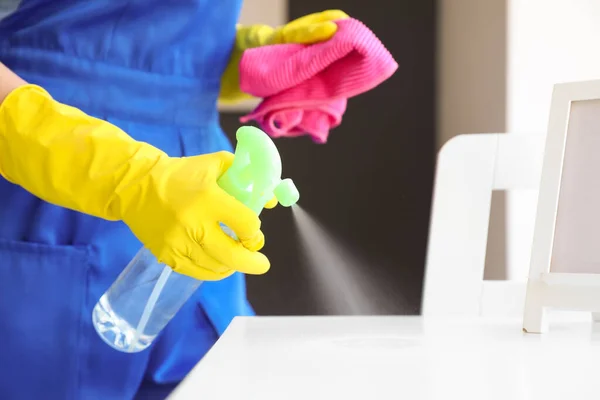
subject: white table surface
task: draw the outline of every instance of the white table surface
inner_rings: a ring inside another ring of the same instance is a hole
[[[250,400],[378,399],[427,400],[433,399],[482,400],[486,399],[541,400],[600,399],[600,324],[579,321],[552,323],[548,333],[540,335],[522,333],[520,320],[486,320],[426,319],[419,317],[255,317],[235,319],[222,337],[171,396],[171,400],[203,399]]]

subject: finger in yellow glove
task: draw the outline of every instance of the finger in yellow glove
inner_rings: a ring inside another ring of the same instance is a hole
[[[123,220],[143,244],[162,262],[172,267],[176,271],[201,280],[219,280],[237,271],[252,274],[263,274],[269,269],[269,260],[258,251],[264,246],[264,237],[260,229],[260,221],[257,215],[218,186],[217,180],[231,164],[234,154],[222,152],[187,158],[172,158],[153,146],[134,140],[121,130],[108,122],[91,117],[74,108],[57,102],[42,88],[30,84],[14,89],[0,105],[0,174],[9,181],[19,185],[38,197],[54,204],[109,220]],[[236,241],[223,232],[219,225],[220,221],[231,228],[241,241]]]
[[[265,208],[269,209],[273,209],[278,203],[278,201],[276,197],[273,197],[270,201],[266,203]]]
[[[239,89],[239,64],[244,50],[269,45],[290,43],[311,44],[329,40],[337,32],[337,26],[334,21],[349,18],[347,14],[339,10],[328,10],[322,12],[311,14],[295,20],[279,28],[275,28],[265,25],[238,26],[235,44],[230,61],[222,77],[219,100],[225,104],[238,102],[252,97]]]

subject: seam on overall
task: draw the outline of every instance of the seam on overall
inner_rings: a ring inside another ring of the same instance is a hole
[[[177,128],[177,135],[179,143],[179,149],[181,157],[182,157],[186,156],[185,149],[185,145],[183,137],[183,134],[180,128]]]
[[[108,38],[108,42],[103,55],[102,56],[102,60],[106,62],[111,51],[113,39],[116,31],[124,16],[129,8],[131,4],[131,0],[128,0],[124,7],[122,9],[120,15],[116,19],[115,23],[113,25],[110,33],[110,37]]]
[[[84,275],[85,273],[84,282],[84,293],[83,298],[84,304],[88,304],[89,294],[90,265],[91,253],[91,249],[88,245],[87,247],[84,260],[85,266]],[[82,360],[82,353],[80,352],[75,362],[77,370],[76,388],[75,389],[76,395],[75,399],[81,398],[81,395],[83,391],[83,368],[81,368]],[[82,349],[86,352],[89,351],[89,346],[83,349],[84,339],[83,341],[84,329],[84,324],[85,316],[82,316],[79,321],[79,331],[77,336],[78,340],[78,348]],[[87,341],[88,345],[89,341]]]
[[[188,81],[191,83],[195,83],[199,81],[200,77],[185,75],[179,75],[171,73],[163,73],[136,68],[129,67],[112,63],[108,61],[100,59],[85,57],[75,54],[66,54],[58,49],[42,48],[29,45],[12,45],[6,41],[4,43],[0,42],[0,57],[3,51],[8,50],[7,52],[24,50],[34,53],[49,54],[63,58],[85,61],[104,66],[125,71],[132,71],[152,77],[161,78],[175,78]],[[220,79],[213,81],[203,81],[213,84],[219,83],[219,89],[220,87]]]

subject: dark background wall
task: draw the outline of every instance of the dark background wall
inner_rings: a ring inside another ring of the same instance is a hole
[[[374,31],[398,61],[400,68],[392,78],[371,92],[350,100],[342,125],[331,132],[328,144],[316,145],[306,138],[277,140],[284,166],[284,176],[293,178],[301,193],[300,205],[317,220],[340,242],[363,260],[361,270],[386,287],[384,295],[387,300],[376,307],[375,314],[419,314],[424,269],[433,178],[435,146],[435,0],[290,0],[289,7],[290,20],[320,10],[339,8],[362,21]],[[279,207],[262,213],[263,227],[267,240],[265,251],[272,263],[272,270],[263,277],[248,277],[249,297],[257,312],[263,315],[331,314],[316,292],[315,283],[299,244],[298,235],[290,210]],[[239,124],[237,114],[223,114],[222,119],[223,127],[232,137]],[[329,264],[318,268],[332,268]]]

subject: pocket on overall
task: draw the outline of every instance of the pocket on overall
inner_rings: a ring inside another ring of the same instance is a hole
[[[83,351],[81,340],[81,324],[84,311],[89,263],[88,249],[84,247],[55,246],[0,240],[0,344],[0,399],[76,399],[80,358]]]

